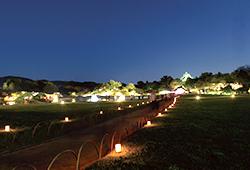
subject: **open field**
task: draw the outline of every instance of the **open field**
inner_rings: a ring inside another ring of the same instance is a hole
[[[179,99],[175,108],[168,111],[168,114],[154,119],[153,122],[156,126],[141,129],[131,136],[124,144],[132,147],[130,154],[125,154],[119,157],[119,153],[116,157],[108,156],[87,169],[162,169],[213,169],[249,169],[250,165],[250,96],[238,96],[235,98],[219,96],[201,96],[201,100],[195,100],[195,96],[186,96]],[[132,151],[137,149],[137,153]]]
[[[86,102],[80,103],[71,103],[62,105],[60,104],[37,104],[25,105],[3,106],[0,107],[0,119],[1,129],[3,129],[5,125],[9,125],[13,128],[14,133],[6,133],[4,132],[0,133],[0,151],[12,151],[16,149],[21,146],[40,143],[44,141],[64,134],[75,129],[84,127],[88,127],[100,122],[119,116],[121,114],[125,114],[132,110],[136,110],[146,105],[146,101],[139,100],[135,101],[121,102],[123,103],[111,102],[106,102],[90,103]],[[66,122],[62,121],[65,117],[69,117],[70,122]],[[102,115],[99,115],[100,111],[104,111]],[[122,110],[118,111],[118,107],[121,107]],[[140,106],[135,106],[140,102]],[[132,108],[127,107],[131,104]],[[141,105],[143,101],[145,104]]]

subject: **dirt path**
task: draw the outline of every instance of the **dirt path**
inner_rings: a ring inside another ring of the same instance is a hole
[[[78,151],[82,143],[86,141],[93,140],[100,144],[102,136],[107,133],[111,134],[115,131],[119,132],[120,131],[125,132],[124,129],[135,125],[138,121],[145,117],[149,117],[156,113],[157,113],[158,109],[153,107],[153,104],[141,110],[135,111],[123,116],[118,117],[100,124],[93,127],[76,131],[59,138],[56,138],[55,140],[32,147],[15,152],[4,156],[0,158],[0,170],[10,170],[17,165],[26,164],[31,164],[35,166],[39,170],[46,170],[51,160],[59,153],[65,150],[70,149],[76,152]],[[57,170],[74,170],[75,168],[76,162],[70,154],[65,154],[55,163],[52,169]],[[82,154],[81,163],[82,166],[89,163],[94,161],[98,158],[94,149],[94,147],[87,147]],[[161,103],[161,109],[165,106],[171,101],[167,102]]]

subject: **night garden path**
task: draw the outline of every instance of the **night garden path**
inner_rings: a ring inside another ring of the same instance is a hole
[[[124,131],[124,129],[136,124],[140,120],[145,117],[151,116],[157,113],[159,108],[155,107],[154,108],[154,104],[150,104],[149,106],[141,110],[134,111],[128,114],[124,115],[94,126],[89,128],[75,131],[63,136],[42,144],[28,148],[6,155],[0,158],[0,170],[7,170],[11,169],[17,165],[26,164],[31,164],[35,166],[39,170],[46,170],[51,160],[59,153],[65,150],[69,149],[74,151],[77,153],[80,147],[84,142],[92,140],[100,143],[102,136],[107,133],[111,134],[115,131]],[[75,169],[76,162],[73,157],[69,154],[65,154],[64,156],[60,157],[60,159],[56,161],[52,169],[61,170],[71,170]],[[81,164],[82,166],[88,164],[93,161],[97,159],[97,156],[94,147],[86,147],[82,155]],[[170,103],[170,101],[165,101],[160,103],[161,109]]]

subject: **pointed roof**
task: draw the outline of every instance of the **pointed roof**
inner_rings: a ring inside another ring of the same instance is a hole
[[[192,78],[194,77],[190,76],[192,75],[187,72],[186,71],[180,79],[182,82],[186,82],[188,78],[194,79]]]

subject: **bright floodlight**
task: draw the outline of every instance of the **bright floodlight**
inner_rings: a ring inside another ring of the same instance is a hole
[[[10,125],[6,125],[5,128],[5,132],[10,132]]]
[[[122,152],[122,148],[121,144],[115,144],[115,152],[117,153],[121,153]]]
[[[200,100],[200,96],[196,96],[196,100]]]
[[[98,99],[97,95],[92,95],[89,101],[92,102],[98,102],[99,101],[99,97]]]
[[[175,92],[176,95],[181,95],[185,94],[186,91],[184,89],[180,88],[178,88]]]

